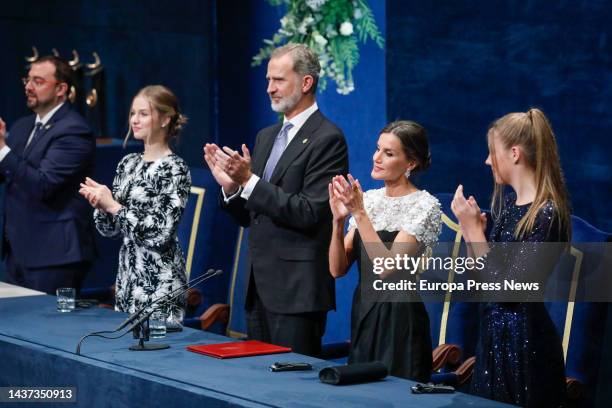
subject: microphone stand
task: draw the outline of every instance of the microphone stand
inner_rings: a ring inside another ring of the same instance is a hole
[[[139,338],[139,344],[129,347],[133,351],[133,347],[139,350],[153,350],[157,348],[145,348],[152,345],[145,345],[144,342],[149,340],[149,323],[148,319],[155,309],[150,309],[152,306],[161,301],[170,302],[181,296],[195,286],[209,279],[222,273],[222,270],[209,269],[202,275],[194,279],[189,283],[187,288],[178,288],[165,295],[158,298],[129,316],[125,321],[114,330],[100,331],[90,333],[82,337],[79,341],[76,348],[76,354],[80,355],[81,346],[84,340],[89,337],[100,337],[110,339],[117,339],[132,331],[135,338]],[[136,322],[124,333],[116,337],[111,337],[106,335],[115,333],[123,329],[136,320]],[[138,319],[139,315],[148,309],[150,310]],[[139,327],[146,321],[146,327]],[[168,348],[170,346],[165,345],[166,347],[156,349]]]
[[[149,351],[166,349],[170,347],[168,344],[160,343],[153,343],[145,344],[145,341],[149,341],[150,331],[149,323],[149,319],[150,315],[155,311],[151,310],[144,314],[142,318],[137,321],[132,327],[131,330],[133,334],[133,338],[139,340],[139,342],[129,347],[129,350],[134,351]]]
[[[172,291],[165,295],[158,298],[146,305],[141,308],[132,314],[120,325],[114,330],[111,332],[113,333],[121,330],[137,319],[139,315],[157,303],[161,301],[168,301],[168,297],[174,296],[175,293],[180,291],[179,296],[188,291],[188,289],[192,288],[197,285],[214,276],[221,274],[223,272],[220,270],[215,270],[211,268],[202,275],[188,283],[188,287],[184,289],[180,287]],[[174,300],[176,297],[175,297],[170,300]]]

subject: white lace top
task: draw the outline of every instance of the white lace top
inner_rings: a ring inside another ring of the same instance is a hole
[[[415,237],[417,241],[426,246],[430,247],[437,242],[441,229],[441,212],[439,200],[423,189],[404,196],[396,197],[387,197],[383,188],[369,190],[364,193],[364,207],[376,231],[403,231]],[[356,228],[356,223],[353,217],[349,218],[349,230]]]

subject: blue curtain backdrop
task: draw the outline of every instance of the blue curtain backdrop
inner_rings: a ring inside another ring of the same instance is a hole
[[[483,163],[487,155],[486,132],[490,122],[507,113],[539,106],[549,116],[556,134],[563,166],[575,213],[601,229],[612,231],[612,220],[608,203],[612,198],[612,166],[607,148],[612,125],[610,110],[612,102],[612,3],[599,1],[581,2],[541,0],[527,2],[517,1],[420,2],[416,1],[387,0],[387,102],[389,118],[410,118],[422,123],[429,131],[432,148],[432,166],[422,183],[434,191],[452,191],[462,182],[466,192],[475,196],[483,207],[488,207],[492,186],[490,171]]]

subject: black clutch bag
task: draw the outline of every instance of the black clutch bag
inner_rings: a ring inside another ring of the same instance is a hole
[[[321,382],[334,385],[344,385],[358,383],[377,381],[385,378],[388,374],[388,369],[382,362],[371,362],[369,363],[360,363],[348,365],[326,367],[319,372],[319,378]]]

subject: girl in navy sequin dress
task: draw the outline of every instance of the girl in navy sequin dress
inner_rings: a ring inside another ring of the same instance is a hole
[[[485,162],[492,167],[495,183],[495,191],[492,207],[495,222],[489,238],[490,242],[506,243],[513,242],[567,242],[571,236],[569,206],[552,127],[541,110],[531,109],[525,113],[511,113],[495,121],[488,132],[489,156]],[[481,304],[480,328],[472,384],[473,392],[480,396],[527,407],[558,407],[563,403],[565,394],[564,362],[561,340],[542,302],[525,302],[503,303],[490,302]],[[486,218],[473,197],[465,198],[461,184],[457,190],[451,208],[460,222],[463,234],[475,256],[487,256],[491,250],[485,239]],[[516,253],[502,265],[490,257],[486,259],[484,272],[490,275],[527,280],[534,260],[544,258],[535,256],[537,245],[525,246],[523,251]],[[548,273],[552,272],[555,259],[538,263],[537,267]],[[503,185],[510,185],[515,192],[502,199]]]

